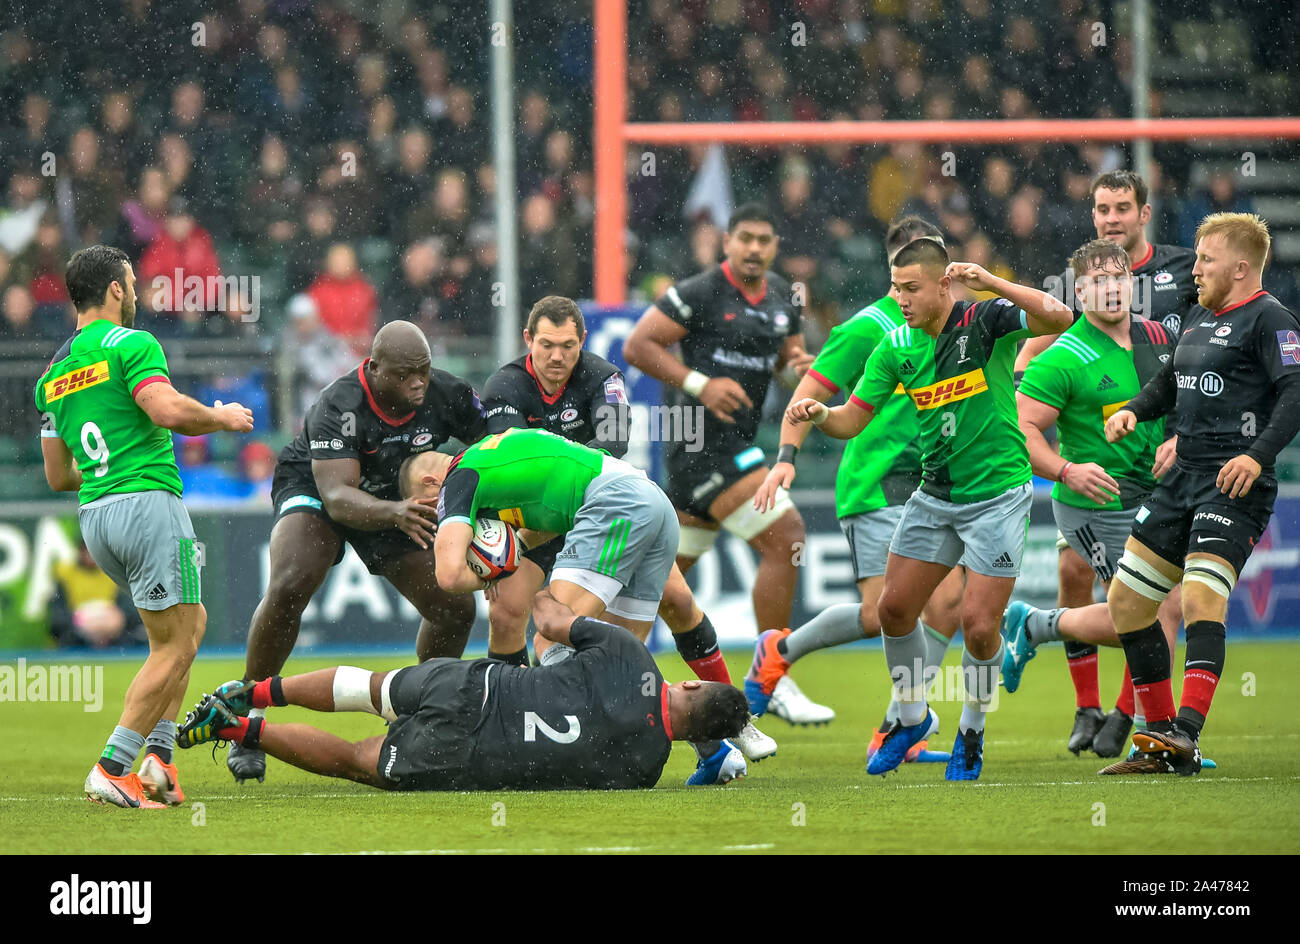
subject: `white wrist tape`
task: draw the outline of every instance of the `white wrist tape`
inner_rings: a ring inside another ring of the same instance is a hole
[[[822,403],[818,411],[813,412],[810,416],[811,421],[814,425],[821,426],[829,419],[830,409]]]
[[[697,371],[691,370],[682,383],[682,389],[689,394],[693,396],[698,397],[710,379],[709,377]]]

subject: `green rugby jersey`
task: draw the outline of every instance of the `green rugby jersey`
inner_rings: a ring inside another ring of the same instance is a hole
[[[1030,481],[1031,471],[1024,437],[1018,426],[1012,372],[1018,341],[1029,335],[1025,313],[1007,300],[999,298],[986,301],[955,303],[937,339],[905,324],[889,333],[874,351],[850,400],[878,414],[901,384],[918,411],[922,460],[922,490],[937,498],[962,505],[987,500]]]
[[[69,446],[84,481],[78,493],[82,505],[111,493],[165,490],[180,496],[183,492],[169,430],[156,425],[134,400],[135,392],[153,381],[169,382],[166,358],[158,341],[147,331],[126,328],[101,318],[83,327],[61,347],[35,387],[35,404],[42,413],[41,436],[60,438]]]
[[[836,512],[839,519],[888,506],[903,504],[920,483],[921,454],[918,440],[920,428],[915,407],[900,385],[882,408],[879,417],[858,436],[847,442],[836,476]],[[905,323],[896,300],[886,295],[833,329],[808,373],[832,392],[855,389],[870,355],[889,332]]]
[[[1089,509],[1127,509],[1139,506],[1156,486],[1151,472],[1156,449],[1164,439],[1164,419],[1139,424],[1134,432],[1116,444],[1105,441],[1104,422],[1134,397],[1172,355],[1176,342],[1159,322],[1131,319],[1129,330],[1133,350],[1126,350],[1090,322],[1085,315],[1028,365],[1019,392],[1060,411],[1057,426],[1061,457],[1069,463],[1098,463],[1120,486],[1120,495],[1103,506],[1057,482],[1052,497],[1066,505]]]
[[[480,516],[497,519],[517,527],[563,534],[571,529],[588,484],[601,474],[607,455],[542,429],[513,428],[484,438],[461,453],[453,463],[441,489],[438,506],[438,522],[461,521],[471,524]]]

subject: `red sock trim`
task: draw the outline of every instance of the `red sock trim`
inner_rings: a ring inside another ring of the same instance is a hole
[[[256,683],[251,694],[251,698],[253,707],[259,709],[264,709],[272,706],[272,701],[270,689],[272,679],[268,678]]]
[[[687,664],[701,680],[719,682],[730,685],[731,681],[728,668],[722,653],[718,651],[704,658],[688,662]]]
[[[234,742],[242,744],[248,732],[249,728],[250,719],[246,717],[238,718],[238,723],[234,726],[222,729],[217,732],[220,739]]]
[[[1098,655],[1094,652],[1076,659],[1068,659],[1067,663],[1076,694],[1076,704],[1078,708],[1100,708],[1098,673]]]
[[[1126,662],[1119,695],[1116,702],[1116,708],[1131,717],[1136,714],[1136,696],[1129,667]]]
[[[1204,669],[1198,668],[1185,671],[1183,684],[1181,706],[1195,710],[1203,716],[1208,716],[1210,707],[1219,679],[1214,673]]]
[[[1171,683],[1168,678],[1162,681],[1135,685],[1135,693],[1144,708],[1143,714],[1148,723],[1172,721],[1176,714],[1173,700]]]

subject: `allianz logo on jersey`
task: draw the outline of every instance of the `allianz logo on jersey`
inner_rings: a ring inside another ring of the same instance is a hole
[[[1198,376],[1180,373],[1176,374],[1177,388],[1187,390],[1197,390],[1204,395],[1210,397],[1216,397],[1223,392],[1225,385],[1223,378],[1217,372],[1207,371]]]
[[[759,356],[749,355],[716,347],[711,356],[713,361],[722,365],[735,368],[762,371],[769,371],[774,368],[777,360],[777,355]]]
[[[988,385],[982,369],[978,368],[968,373],[919,388],[905,390],[913,400],[918,410],[934,409],[946,404],[959,401],[987,391]]]
[[[44,386],[44,393],[47,404],[68,395],[94,386],[110,379],[108,360],[104,360],[63,374],[47,382]]]

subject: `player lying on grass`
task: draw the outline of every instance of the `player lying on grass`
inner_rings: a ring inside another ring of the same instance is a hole
[[[450,593],[467,593],[489,587],[465,562],[477,517],[497,518],[523,530],[525,543],[558,534],[566,535],[545,592],[580,615],[604,618],[626,628],[644,642],[650,632],[677,550],[678,522],[666,494],[640,470],[621,460],[540,429],[513,428],[486,438],[455,457],[424,452],[404,465],[399,480],[404,493],[421,500],[437,499],[439,523],[435,546],[439,583]],[[693,745],[700,753],[700,766],[689,782],[693,784],[720,783],[744,774],[747,765],[742,751],[729,741]]]
[[[715,740],[732,737],[749,721],[748,703],[740,691],[726,684],[693,680],[667,685],[647,648],[627,630],[574,612],[542,591],[532,611],[539,632],[541,667],[527,668],[485,659],[468,661],[440,658],[387,673],[346,666],[258,682],[232,681],[202,699],[176,734],[180,748],[223,739],[255,747],[299,769],[391,790],[616,789],[653,787],[660,777],[674,740]],[[323,711],[364,711],[390,720],[388,733],[353,743],[309,725],[276,723],[246,716],[251,709],[288,705]]]

